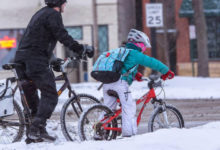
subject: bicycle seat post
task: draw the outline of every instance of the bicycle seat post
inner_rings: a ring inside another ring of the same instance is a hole
[[[17,72],[15,68],[13,68],[12,71],[13,72],[16,79],[17,80],[18,80],[18,76]]]

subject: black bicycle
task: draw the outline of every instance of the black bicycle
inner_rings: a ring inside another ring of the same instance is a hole
[[[13,102],[14,111],[11,115],[0,116],[0,143],[11,143],[16,142],[21,140],[26,129],[26,135],[28,134],[29,128],[32,122],[32,118],[28,104],[23,90],[22,85],[25,81],[19,79],[15,68],[21,64],[12,63],[3,65],[3,69],[8,70],[12,70],[16,76],[6,80],[6,85],[4,93],[8,93],[6,92],[10,87],[8,86],[10,81],[12,83],[17,82],[16,87],[12,88]],[[80,59],[76,57],[68,57],[67,59],[60,61],[55,65],[59,65],[59,69],[62,74],[56,77],[56,81],[65,81],[64,83],[58,91],[59,97],[65,89],[69,89],[69,98],[64,104],[62,108],[60,116],[61,128],[64,135],[67,140],[72,141],[76,140],[78,136],[77,135],[78,132],[77,129],[78,118],[84,109],[95,103],[100,103],[100,101],[94,97],[90,95],[86,94],[76,94],[74,90],[71,87],[71,85],[67,76],[67,71],[64,70],[70,62],[74,61],[79,62]],[[21,98],[21,103],[23,107],[22,110],[20,106],[14,96],[17,89],[19,89]],[[7,96],[2,94],[0,100]],[[25,142],[28,143],[28,141]]]

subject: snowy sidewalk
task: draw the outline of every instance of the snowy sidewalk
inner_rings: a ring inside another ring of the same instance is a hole
[[[213,122],[206,125],[194,128],[188,129],[164,129],[151,133],[147,133],[142,135],[138,135],[130,138],[121,139],[109,141],[94,141],[80,142],[82,143],[76,142],[65,142],[67,141],[52,143],[40,143],[27,145],[23,142],[16,143],[7,145],[0,145],[0,150],[60,150],[120,150],[124,149],[129,150],[220,150],[220,141],[219,143],[220,136],[220,122]]]

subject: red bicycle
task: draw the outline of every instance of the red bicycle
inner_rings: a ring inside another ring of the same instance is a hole
[[[87,140],[97,140],[97,135],[99,138],[99,140],[107,140],[116,139],[117,136],[121,134],[121,107],[114,112],[106,106],[102,104],[97,104],[92,106],[83,113],[80,118],[78,126],[79,128],[79,136],[82,141]],[[144,110],[146,105],[151,101],[154,107],[153,111],[148,122],[148,132],[152,132],[158,129],[165,128],[184,128],[184,121],[182,116],[179,110],[173,106],[169,105],[162,99],[158,99],[155,93],[155,86],[162,81],[161,79],[147,78],[141,78],[148,81],[148,86],[150,90],[139,99],[135,102],[138,105],[143,102],[144,102],[141,108],[137,118],[137,126],[140,123],[142,114]],[[117,101],[120,105],[120,101],[117,92],[109,89],[108,94],[117,98]],[[159,85],[162,87],[162,84]]]

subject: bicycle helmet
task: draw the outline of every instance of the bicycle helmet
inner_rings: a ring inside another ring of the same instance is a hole
[[[50,7],[62,7],[60,6],[66,2],[68,1],[66,0],[45,0],[45,4]]]
[[[127,38],[128,42],[135,43],[143,43],[147,48],[151,48],[151,46],[148,36],[144,33],[135,29],[131,29],[129,33],[128,32],[128,36]]]

